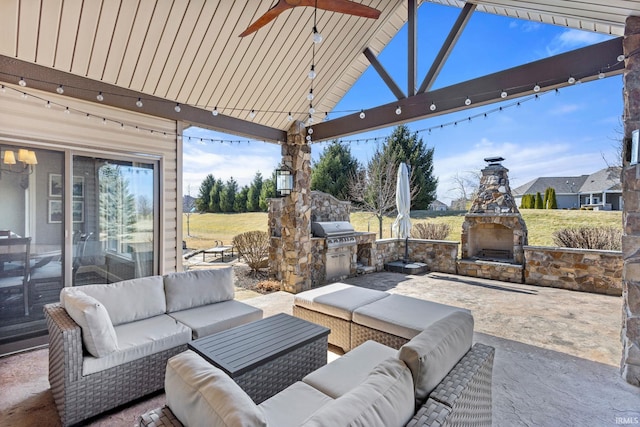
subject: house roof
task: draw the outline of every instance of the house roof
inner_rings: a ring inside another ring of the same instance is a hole
[[[539,192],[543,194],[547,188],[554,188],[557,195],[566,194],[571,194],[601,192],[605,191],[608,192],[621,191],[620,176],[620,168],[613,167],[609,167],[596,172],[590,175],[555,177],[540,177],[526,183],[512,190],[512,194],[517,197],[527,194],[535,194]]]
[[[270,8],[273,1],[143,0],[61,1],[3,0],[0,4],[0,81],[14,84],[23,74],[30,87],[53,91],[61,84],[66,85],[65,95],[94,101],[98,90],[105,92],[104,103],[134,110],[135,96],[146,97],[143,111],[220,130],[281,142],[290,124],[286,113],[291,112],[295,119],[306,120],[309,106],[307,98],[310,86],[307,76],[314,55],[310,36],[314,18],[313,7],[297,7],[286,12],[258,31],[246,37],[238,37],[242,31]],[[377,56],[408,20],[408,2],[404,0],[358,0],[363,4],[379,9],[382,15],[376,20],[318,10],[317,23],[326,40],[315,48],[315,60],[318,76],[313,83],[316,123],[322,120],[325,112],[332,110],[367,68],[372,59],[362,53]],[[616,35],[623,35],[625,18],[629,15],[640,15],[640,2],[585,0],[579,2],[564,0],[477,0],[462,10],[485,12]],[[354,124],[339,131],[346,134],[431,114],[427,109],[399,119],[382,111]],[[612,44],[604,52],[582,56],[597,70],[606,66],[611,72],[620,73],[622,66],[610,67],[621,50],[621,42]],[[546,63],[531,72],[541,77],[544,70],[562,74],[562,80],[548,78],[550,88],[559,86],[566,78],[565,65],[551,66]],[[517,85],[517,81],[508,81],[504,75],[496,75],[495,94],[474,104],[500,101],[499,93],[506,83]],[[336,136],[329,123],[318,124],[317,140]],[[434,115],[454,111],[443,102],[452,98],[451,93],[441,92],[442,106]],[[454,0],[432,0],[433,3],[464,8],[465,2]],[[168,113],[155,104],[163,100],[170,106]],[[172,111],[177,102],[183,106],[181,116]],[[576,58],[568,58],[565,63],[577,66]],[[209,112],[216,107],[221,114],[214,117]],[[522,96],[525,92],[513,90],[513,96]],[[475,86],[487,88],[487,80]],[[255,110],[257,116],[250,118],[250,110]]]

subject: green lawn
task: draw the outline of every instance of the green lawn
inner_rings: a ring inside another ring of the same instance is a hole
[[[216,240],[227,244],[231,243],[234,236],[246,231],[257,230],[268,231],[266,213],[244,213],[240,214],[191,214],[189,221],[190,238],[187,234],[187,215],[183,214],[183,229],[185,239],[189,248],[202,249],[215,246]],[[553,232],[562,228],[586,226],[622,227],[622,213],[617,211],[543,210],[523,209],[521,213],[527,225],[530,245],[545,246],[554,246],[552,238]],[[462,223],[464,219],[464,212],[444,212],[413,211],[411,215],[413,223],[425,222],[448,223],[451,231],[447,240],[459,241]],[[351,214],[351,221],[357,231],[367,231],[378,232],[378,222],[376,217],[368,213],[356,212]],[[385,217],[383,223],[383,238],[389,238],[391,233],[391,226],[396,217]]]

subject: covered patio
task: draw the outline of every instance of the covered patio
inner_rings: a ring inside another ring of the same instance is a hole
[[[54,300],[62,287],[157,275],[181,270],[182,226],[182,131],[194,125],[282,146],[282,167],[294,176],[294,186],[283,200],[281,238],[276,249],[285,254],[279,267],[284,291],[250,301],[265,308],[265,314],[290,311],[292,294],[310,289],[310,154],[314,143],[553,90],[614,75],[624,75],[623,148],[623,296],[618,298],[434,274],[422,277],[379,274],[352,279],[353,283],[469,308],[476,318],[476,340],[496,347],[495,414],[496,425],[619,424],[638,416],[637,387],[640,383],[640,165],[632,162],[632,132],[640,127],[640,3],[627,1],[585,1],[445,0],[358,1],[381,11],[378,20],[306,7],[293,7],[254,33],[239,38],[241,32],[271,9],[267,2],[122,0],[88,2],[11,0],[0,3],[0,143],[5,164],[18,152],[17,174],[0,180],[0,189],[10,202],[0,206],[0,228],[31,239],[31,252],[40,258],[53,253],[53,275],[38,283],[25,280],[19,299],[25,310],[2,312],[12,320],[0,338],[0,355],[48,343],[41,307],[44,293]],[[478,11],[611,35],[610,40],[442,88],[431,88],[469,19]],[[425,76],[417,76],[417,8],[425,2],[457,7],[460,13]],[[396,99],[392,102],[324,121],[369,65],[373,67]],[[137,218],[138,230],[123,220],[113,225],[109,212],[100,211],[99,204],[124,174],[148,178],[136,182],[135,195],[150,195],[150,207]],[[405,24],[408,28],[406,89],[394,82],[377,56]],[[12,395],[2,395],[9,412],[28,419]],[[318,19],[326,39],[317,47],[310,39]],[[35,389],[47,400],[46,374],[40,373]],[[19,157],[23,150],[36,152],[38,160]],[[1,370],[10,380],[21,372]]]

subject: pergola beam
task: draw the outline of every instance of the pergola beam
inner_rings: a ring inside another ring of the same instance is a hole
[[[477,6],[475,3],[466,3],[449,33],[417,92],[422,93],[429,91],[436,79],[449,56]]]
[[[409,97],[416,95],[416,81],[417,55],[416,51],[417,31],[417,9],[416,0],[408,0],[408,88],[407,93]]]
[[[402,100],[365,110],[366,116],[363,120],[356,113],[314,125],[314,143],[343,137],[354,134],[458,111],[533,94],[536,83],[541,86],[542,92],[570,85],[567,79],[571,76],[584,82],[598,78],[601,71],[607,76],[623,73],[625,63],[618,61],[617,57],[622,54],[622,38],[616,38],[597,44],[565,53],[443,88],[409,97]],[[469,96],[473,103],[467,107],[464,101]],[[403,114],[398,115],[394,112],[399,105]],[[438,108],[432,112],[429,107],[433,102]],[[501,98],[501,91],[507,91],[507,98]]]
[[[104,101],[99,103],[126,110],[183,122],[204,128],[258,140],[274,143],[284,143],[287,139],[286,131],[266,126],[220,114],[214,116],[206,109],[183,104],[179,113],[174,110],[176,102],[68,73],[51,68],[30,63],[6,56],[0,54],[0,81],[15,83],[22,76],[28,83],[28,87],[24,90],[35,89],[54,93],[59,84],[64,86],[64,96],[96,103],[96,95],[100,92],[104,93]],[[138,97],[144,100],[143,108],[135,107],[135,101]]]
[[[363,52],[363,53],[370,63],[378,73],[390,90],[391,90],[398,100],[406,98],[406,96],[390,75],[386,71],[373,52],[367,47]]]

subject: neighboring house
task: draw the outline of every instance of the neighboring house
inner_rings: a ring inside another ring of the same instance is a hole
[[[434,211],[447,211],[448,209],[447,205],[444,203],[438,200],[434,200],[429,206],[429,210]]]
[[[546,189],[551,187],[555,190],[558,209],[578,209],[582,207],[588,207],[598,210],[622,210],[622,189],[620,181],[620,167],[608,167],[589,175],[557,177],[540,177],[533,180],[512,190],[513,195],[519,207],[523,195],[539,193],[543,195]]]
[[[183,198],[183,213],[191,213],[195,212],[196,201],[197,199],[189,195],[184,195]]]

